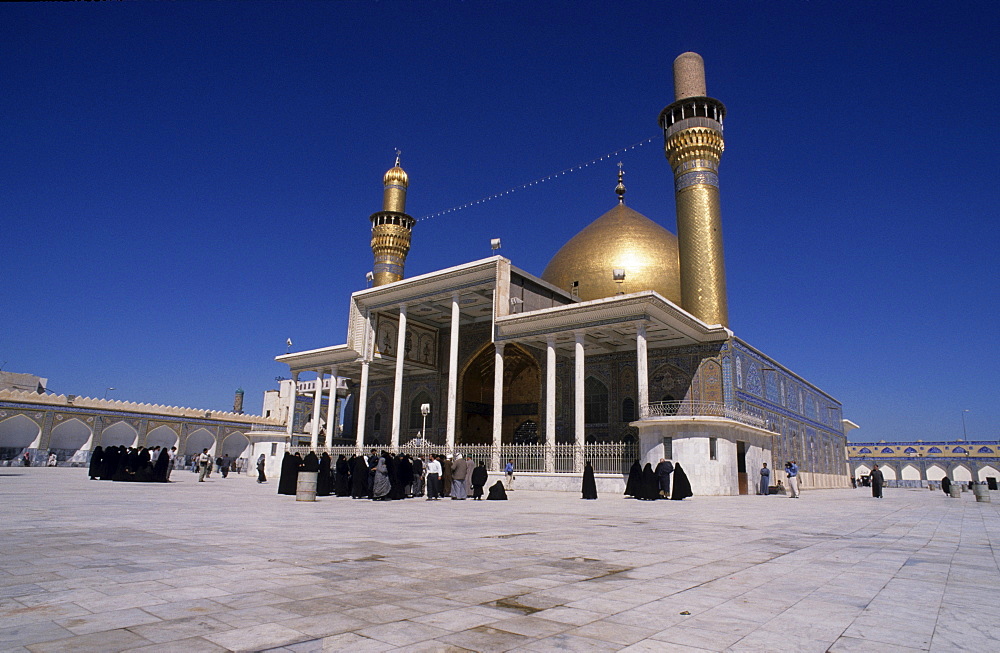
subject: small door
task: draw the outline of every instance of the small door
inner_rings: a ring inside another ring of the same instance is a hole
[[[746,443],[742,441],[737,441],[738,490],[740,495],[745,495],[749,494],[749,490],[746,460]]]

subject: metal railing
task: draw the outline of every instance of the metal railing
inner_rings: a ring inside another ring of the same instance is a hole
[[[425,444],[405,444],[391,451],[412,456],[435,454],[444,455],[459,453],[478,464],[482,460],[491,471],[502,471],[508,461],[513,461],[516,472],[541,472],[574,474],[582,472],[585,461],[590,461],[595,473],[616,474],[626,474],[633,461],[639,458],[638,444],[633,442],[615,442],[611,443],[591,443],[578,447],[573,444],[546,445],[542,444],[507,444],[496,447],[489,445],[465,445],[457,444],[451,449],[444,445]],[[306,454],[313,450],[319,455],[327,451],[335,460],[342,454],[349,458],[359,452],[355,446],[337,446],[312,449],[306,446],[289,448],[292,453]],[[367,445],[364,453],[374,449],[379,451],[392,449],[381,445]]]
[[[689,401],[664,401],[660,402],[652,402],[640,407],[640,418],[657,417],[697,417],[704,416],[721,417],[759,428],[768,428],[769,424],[762,411],[750,407],[742,408],[731,407],[721,402]]]

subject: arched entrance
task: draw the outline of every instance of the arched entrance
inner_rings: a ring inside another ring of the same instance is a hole
[[[122,421],[114,424],[104,429],[101,436],[101,445],[105,447],[112,446],[123,446],[130,447],[134,446],[138,435],[137,430],[127,423]]]
[[[920,472],[916,465],[908,464],[903,467],[901,474],[902,480],[920,480]]]
[[[59,424],[53,428],[48,449],[55,453],[59,461],[73,460],[80,450],[86,448],[91,439],[92,431],[84,422],[76,418],[72,418]],[[82,456],[86,457],[86,451]]]
[[[517,344],[507,344],[504,349],[502,443],[513,443],[515,428],[529,420],[537,424],[539,417],[539,403],[541,395],[540,369],[533,356]],[[494,400],[493,395],[495,358],[495,346],[488,342],[466,367],[462,377],[462,401],[460,431],[455,440],[462,444],[493,444],[492,428]]]
[[[945,470],[941,467],[935,464],[933,464],[927,468],[926,472],[927,480],[932,481],[941,481],[946,474]]]
[[[241,458],[249,446],[250,443],[247,437],[241,433],[233,432],[224,439],[222,447],[222,455],[228,455],[232,458]]]
[[[0,459],[7,460],[20,456],[23,450],[32,445],[41,432],[38,424],[24,415],[16,415],[0,422]]]
[[[168,449],[176,445],[178,439],[176,433],[169,426],[163,425],[153,429],[148,432],[146,440],[146,447],[151,448],[158,446]]]
[[[968,468],[963,465],[958,465],[953,469],[951,481],[968,482],[972,481],[972,474],[969,468]]]
[[[199,428],[188,435],[183,452],[185,455],[190,454],[201,453],[203,449],[208,448],[211,454],[215,444],[215,436],[205,428]]]

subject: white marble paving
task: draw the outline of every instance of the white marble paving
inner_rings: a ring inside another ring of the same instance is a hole
[[[517,491],[505,502],[374,502],[327,497],[311,504],[275,495],[275,484],[259,485],[241,475],[197,484],[195,475],[176,471],[169,485],[91,482],[83,470],[68,468],[5,468],[0,476],[0,648],[5,651],[298,651],[749,651],[919,651],[1000,650],[1000,565],[1000,503],[978,504],[970,494],[954,501],[937,492],[899,490],[876,502],[862,490],[804,491],[800,501],[786,502],[779,497],[697,497],[681,502],[640,502],[606,494],[593,503],[563,492]]]

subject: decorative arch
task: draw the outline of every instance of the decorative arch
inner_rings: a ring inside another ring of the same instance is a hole
[[[890,447],[883,447],[880,452],[881,453],[886,454],[890,454],[894,453],[893,449]]]
[[[916,449],[912,447],[908,447],[902,452],[905,454],[917,454],[917,449]]]
[[[169,426],[165,425],[161,425],[149,431],[146,440],[146,446],[150,448],[157,446],[163,447],[168,449],[176,445],[178,440],[176,432]]]
[[[856,479],[866,475],[870,474],[871,468],[864,464],[860,464],[855,467],[854,474]]]
[[[584,386],[584,402],[585,422],[588,424],[600,424],[605,425],[609,423],[609,396],[608,387],[594,376],[589,376],[585,379]]]
[[[870,454],[872,453],[871,449],[867,448],[868,447],[864,447],[859,450],[860,455],[861,454]]]
[[[102,433],[101,438],[101,445],[105,447],[112,446],[123,446],[130,447],[134,446],[138,437],[138,431],[125,421],[119,421],[105,428]]]
[[[959,464],[952,469],[951,480],[962,482],[969,482],[973,480],[971,470],[964,465]]]
[[[649,376],[649,393],[651,401],[665,401],[682,400],[686,398],[691,384],[691,376],[672,364],[664,363],[656,368]]]
[[[921,480],[919,469],[915,466],[911,464],[906,464],[903,468],[901,472],[901,478],[904,480]]]
[[[888,465],[880,465],[879,468],[882,472],[883,476],[886,481],[891,480],[897,480],[898,476],[896,470],[892,467]]]
[[[78,418],[73,418],[63,421],[53,428],[49,445],[49,449],[56,449],[77,451],[84,447],[90,441],[92,434],[91,428]]]
[[[21,413],[0,421],[0,448],[7,449],[22,449],[31,446],[41,432],[40,426],[33,420]]]
[[[961,446],[957,446],[952,449],[952,453],[961,454],[969,453],[968,452],[968,450]]]
[[[250,445],[250,441],[243,433],[234,431],[228,434],[223,441],[222,446],[222,455],[228,455],[233,458],[240,458]]]
[[[491,444],[493,440],[495,345],[489,341],[483,345],[464,367],[459,378],[461,386],[460,430],[456,435],[456,441],[461,444]],[[534,356],[526,349],[515,343],[509,343],[504,347],[503,360],[503,399],[501,429],[501,442],[512,443],[515,428],[526,420],[540,421],[539,407],[542,394],[541,370]]]
[[[938,447],[930,447],[927,452],[927,453],[932,454],[941,454],[942,450]]]
[[[215,436],[208,430],[202,427],[192,432],[187,436],[184,447],[183,453],[187,455],[199,453],[205,448],[208,448],[210,453],[212,453],[215,445]]]
[[[994,450],[989,447],[983,446],[977,450],[977,453],[984,454],[991,454],[995,453]]]
[[[1000,472],[994,467],[990,465],[985,465],[979,469],[978,473],[980,481],[984,481],[990,477],[996,478],[1000,481]]]
[[[513,440],[514,444],[538,444],[538,424],[534,421],[529,419],[523,422],[515,428],[513,435]]]
[[[928,481],[941,481],[942,478],[947,475],[945,469],[937,464],[932,464],[926,470],[926,477]]]

